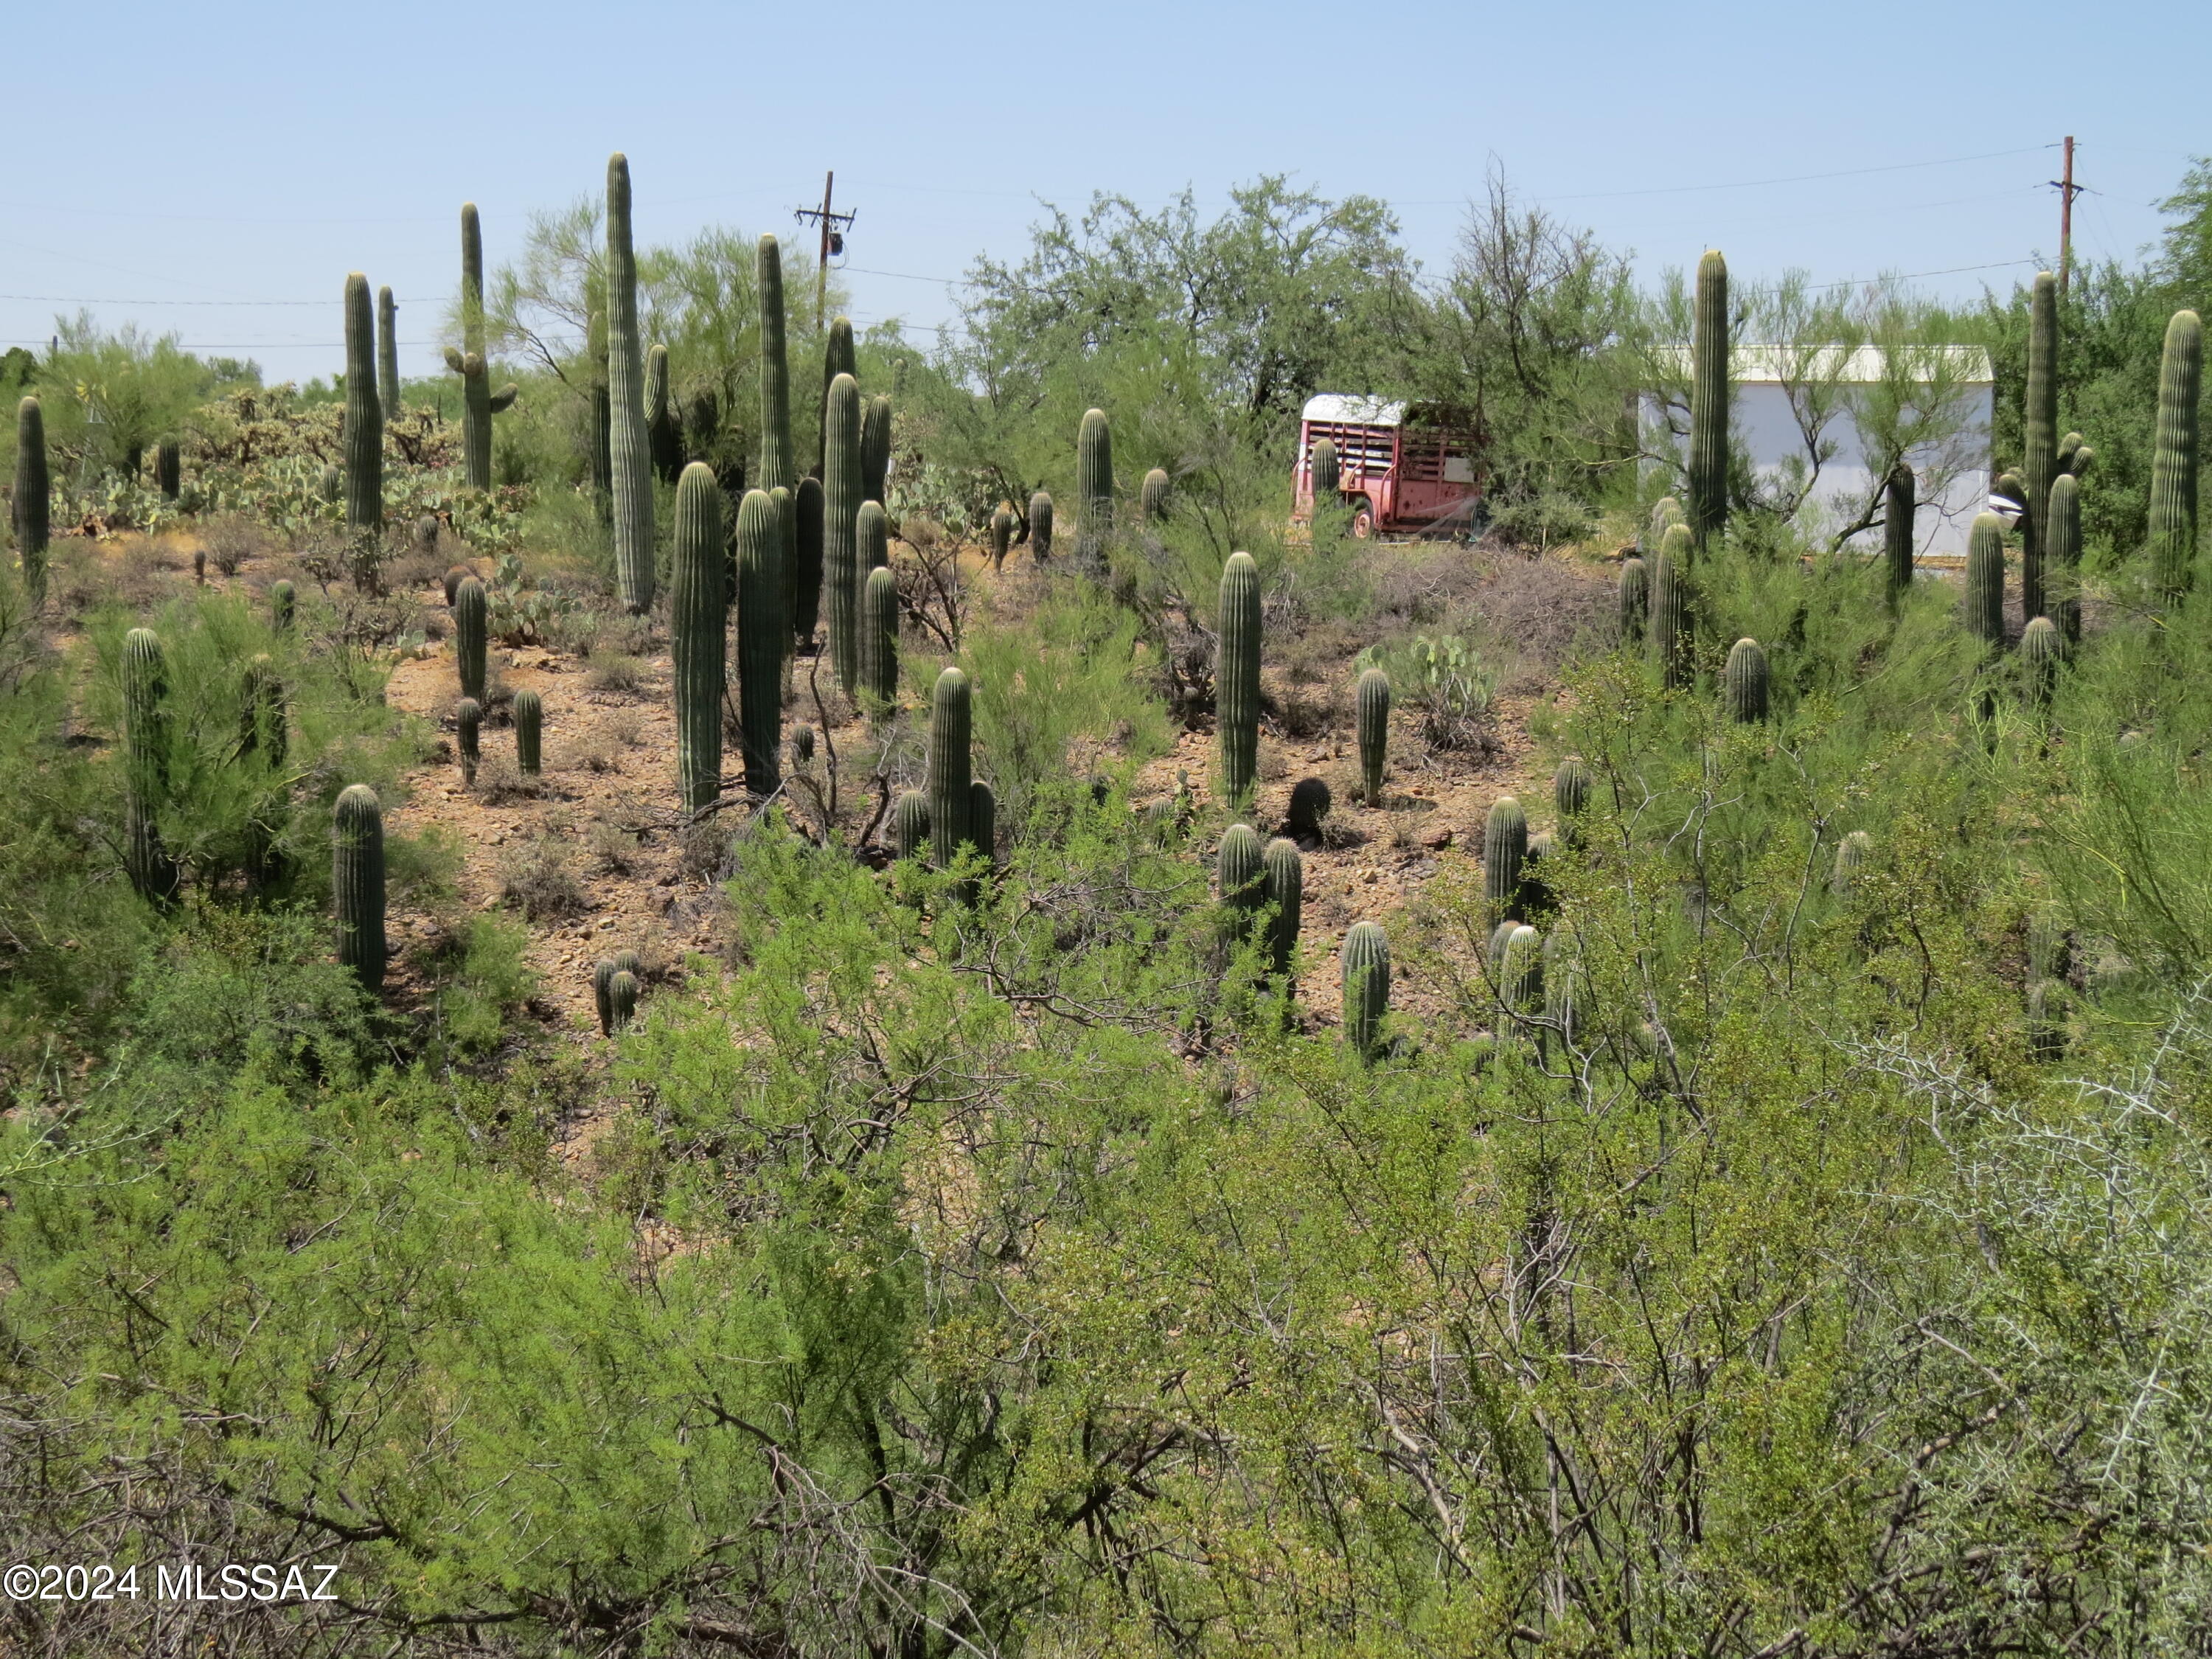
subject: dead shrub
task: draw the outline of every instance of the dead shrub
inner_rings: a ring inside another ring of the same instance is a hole
[[[592,823],[586,836],[586,852],[592,868],[599,872],[623,878],[635,874],[641,863],[641,851],[637,836],[618,824],[605,820]]]
[[[1525,668],[1552,673],[1580,637],[1601,629],[1616,604],[1617,586],[1604,574],[1562,560],[1506,554],[1492,557],[1466,611],[1480,623],[1487,645],[1510,649],[1522,659]],[[1509,684],[1507,689],[1520,690],[1526,686]]]
[[[592,656],[586,675],[586,686],[595,693],[611,696],[634,696],[640,693],[644,686],[645,665],[635,656],[617,652],[605,652]]]
[[[276,538],[266,524],[242,514],[226,512],[204,517],[198,525],[199,542],[210,563],[225,577],[234,575],[245,562],[266,556],[276,548]]]
[[[540,836],[509,854],[501,865],[501,900],[517,908],[532,921],[560,919],[580,914],[587,908],[585,892],[567,854],[563,841],[550,836]]]
[[[524,776],[512,756],[502,753],[485,757],[480,761],[476,782],[476,793],[487,805],[500,805],[522,800],[544,799],[549,788],[542,776]]]

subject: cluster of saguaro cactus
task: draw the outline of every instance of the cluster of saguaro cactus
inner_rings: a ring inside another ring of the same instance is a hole
[[[1644,642],[1650,610],[1649,569],[1645,559],[1632,555],[1622,560],[1618,588],[1618,623],[1621,642],[1633,649]]]
[[[401,411],[396,330],[396,303],[390,286],[380,286],[377,295],[377,352],[379,410],[386,423],[398,417]]]
[[[739,508],[738,528],[738,667],[739,716],[747,790],[763,799],[781,785],[781,677],[792,634],[784,607],[787,508],[766,493],[756,489],[747,492]],[[696,464],[684,469],[687,483],[699,469]]]
[[[1054,520],[1054,503],[1049,494],[1041,489],[1031,495],[1029,508],[1030,541],[1032,559],[1038,564],[1048,562],[1050,557]]]
[[[1359,674],[1355,690],[1357,743],[1364,797],[1369,808],[1379,807],[1382,803],[1382,783],[1386,763],[1392,692],[1388,677],[1380,668],[1369,668]]]
[[[859,680],[857,605],[861,574],[858,556],[857,518],[862,503],[860,449],[860,396],[857,384],[850,374],[840,372],[830,384],[824,405],[823,502],[823,580],[827,586],[830,644],[839,684],[849,695]]]
[[[708,465],[694,461],[683,469],[676,501],[670,617],[679,793],[684,811],[696,812],[708,806],[720,796],[723,697],[726,685],[722,494]],[[745,499],[763,514],[773,513],[757,490]],[[741,509],[739,535],[741,563],[745,526]],[[775,659],[780,678],[781,640],[777,640]]]
[[[665,483],[678,483],[684,466],[684,434],[671,392],[669,356],[665,344],[654,343],[646,356],[644,395],[647,443],[653,472]]]
[[[42,604],[45,596],[50,533],[51,494],[49,467],[41,406],[36,396],[25,396],[20,402],[12,512],[24,587],[33,607]]]
[[[893,405],[889,394],[879,394],[865,400],[862,412],[860,438],[862,498],[888,507],[887,482],[891,454]]]
[[[1979,638],[1991,653],[2002,648],[2004,641],[2003,595],[2005,525],[2002,518],[1993,513],[1978,514],[1971,527],[1966,576],[1962,596],[1962,619],[1968,632]]]
[[[334,806],[333,886],[337,927],[337,954],[340,965],[352,970],[366,990],[374,994],[381,990],[386,966],[386,876],[380,801],[374,790],[358,783],[342,791]]]
[[[488,673],[488,597],[482,583],[473,574],[465,575],[453,592],[453,611],[458,674],[462,695],[481,702],[485,700]]]
[[[596,1013],[603,1036],[611,1036],[629,1024],[635,1013],[643,973],[642,959],[635,950],[625,950],[600,959],[593,968],[592,986]]]
[[[1723,671],[1723,706],[1729,720],[1741,725],[1765,721],[1769,713],[1769,667],[1765,653],[1757,641],[1743,637],[1732,647]]]
[[[543,702],[538,692],[524,689],[514,695],[513,704],[518,771],[525,777],[540,776],[542,767]]]
[[[1916,477],[1910,464],[1901,459],[1888,472],[1885,484],[1884,526],[1886,581],[1893,607],[1913,580],[1915,562]]]
[[[1482,856],[1485,911],[1493,925],[1520,914],[1523,871],[1528,842],[1526,813],[1516,798],[1507,794],[1493,803],[1486,816]]]
[[[1729,436],[1729,281],[1725,260],[1717,251],[1707,251],[1699,260],[1696,281],[1689,465],[1689,526],[1698,550],[1710,547],[1724,530],[1728,512]]]
[[[465,786],[472,787],[480,764],[482,707],[476,698],[464,696],[455,705],[456,745],[458,759]]]
[[[346,517],[349,528],[360,535],[380,532],[383,520],[382,454],[384,428],[376,391],[374,329],[368,281],[364,275],[356,271],[348,276],[344,287],[347,372],[343,429]]]
[[[753,484],[765,490],[797,486],[792,459],[785,315],[779,242],[773,234],[763,234],[757,243],[756,274],[761,346],[759,433],[756,441]]]
[[[492,416],[511,406],[519,391],[512,383],[495,392],[490,388],[484,319],[483,249],[479,214],[474,203],[464,203],[460,211],[462,276],[460,302],[462,343],[459,349],[448,348],[444,356],[448,368],[462,378],[464,466],[466,486],[478,491],[491,488]]]
[[[1343,1024],[1346,1042],[1362,1059],[1371,1060],[1378,1051],[1382,1024],[1389,1009],[1391,975],[1390,957],[1387,936],[1379,923],[1364,921],[1352,925],[1346,933],[1341,954],[1343,984]]]
[[[1164,469],[1155,467],[1147,471],[1140,483],[1139,495],[1140,523],[1146,526],[1156,526],[1166,520],[1170,508],[1171,482]]]
[[[933,689],[927,764],[928,817],[934,860],[939,868],[949,866],[957,859],[960,846],[970,839],[969,821],[971,796],[971,707],[969,683],[964,672],[954,665],[942,670]]]
[[[2201,322],[2196,312],[2182,309],[2170,319],[2163,343],[2155,418],[2148,522],[2152,570],[2159,592],[2171,604],[2191,586],[2197,553],[2199,408],[2203,350]]]
[[[164,847],[158,827],[159,811],[167,793],[167,662],[162,643],[154,630],[134,627],[125,637],[122,659],[123,724],[126,785],[126,869],[135,889],[143,897],[164,902],[175,898],[180,873]]]
[[[1261,597],[1258,566],[1247,552],[1232,552],[1224,564],[1219,586],[1218,659],[1216,679],[1217,741],[1224,793],[1231,800],[1248,797],[1256,779],[1258,726],[1261,694]]]
[[[1085,412],[1079,427],[1078,444],[1077,561],[1083,573],[1096,577],[1104,574],[1107,545],[1112,532],[1114,486],[1110,431],[1106,414],[1095,408]]]
[[[633,247],[630,174],[625,156],[618,151],[609,158],[605,198],[611,485],[614,549],[618,595],[626,610],[637,615],[651,609],[656,580],[653,548],[654,512],[650,478],[651,453],[645,416],[643,349],[640,334],[635,259]]]
[[[896,578],[888,568],[881,567],[871,571],[862,591],[860,624],[861,677],[864,689],[874,698],[887,704],[896,696],[898,675],[899,599]]]

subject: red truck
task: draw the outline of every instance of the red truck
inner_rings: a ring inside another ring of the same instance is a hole
[[[1320,393],[1309,399],[1303,411],[1299,458],[1294,477],[1294,522],[1310,522],[1312,505],[1311,455],[1315,441],[1325,437],[1334,441],[1339,459],[1340,496],[1351,513],[1351,532],[1362,539],[1382,533],[1434,534],[1470,531],[1480,499],[1478,434],[1466,416],[1438,405],[1413,404],[1357,394]]]

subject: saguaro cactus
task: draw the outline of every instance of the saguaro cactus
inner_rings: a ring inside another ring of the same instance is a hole
[[[535,777],[541,774],[543,704],[538,693],[525,689],[515,693],[513,703],[518,770],[524,777]]]
[[[781,784],[781,674],[791,632],[784,609],[783,519],[774,499],[758,489],[748,491],[740,507],[738,526],[738,660],[740,720],[747,790],[763,799]]]
[[[458,758],[465,786],[472,787],[481,759],[481,706],[474,697],[463,696],[455,706],[455,717]]]
[[[365,989],[374,995],[381,991],[386,967],[386,880],[380,802],[374,789],[356,783],[340,793],[334,809],[333,885],[337,927],[337,954],[340,965],[353,971]]]
[[[1971,527],[1966,578],[1962,597],[1962,620],[1967,630],[1983,641],[1992,653],[2003,646],[2004,522],[1997,514],[1985,512],[1977,515]]]
[[[1112,528],[1114,489],[1110,432],[1106,415],[1094,407],[1083,416],[1078,440],[1078,495],[1077,561],[1085,574],[1096,576],[1104,574],[1106,549]]]
[[[1333,505],[1340,489],[1340,462],[1334,441],[1325,436],[1315,440],[1310,453],[1310,480],[1312,501],[1316,510],[1327,505]]]
[[[1493,803],[1486,817],[1482,860],[1486,911],[1493,922],[1519,916],[1523,870],[1528,842],[1526,813],[1516,797],[1506,795]]]
[[[827,447],[830,431],[827,413],[830,390],[839,374],[857,379],[857,364],[853,327],[848,318],[841,316],[833,319],[825,336],[821,389],[817,407],[817,447],[815,471],[827,482]],[[856,410],[854,433],[854,453],[856,468],[858,464],[858,438],[860,417]]]
[[[2021,641],[2021,659],[2029,700],[2039,711],[2047,710],[2055,690],[2057,672],[2065,653],[2063,637],[2057,624],[2046,617],[2036,617],[2027,623]]]
[[[989,862],[994,862],[996,846],[996,806],[994,793],[988,783],[981,780],[974,780],[969,787],[968,830],[970,844]]]
[[[2081,544],[2081,517],[2078,481],[2070,473],[2062,472],[2053,479],[2045,526],[2046,588],[2057,592],[2050,613],[2059,628],[2069,651],[2081,639],[2081,612],[2078,594],[2078,574]]]
[[[1498,1035],[1502,1042],[1519,1037],[1521,1022],[1540,1016],[1543,1005],[1543,963],[1540,936],[1534,927],[1524,924],[1515,927],[1505,940],[1499,963],[1498,986],[1501,1011]]]
[[[635,975],[626,968],[612,974],[608,985],[609,1035],[617,1033],[628,1028],[635,1020],[640,994],[640,983]]]
[[[453,608],[458,674],[462,695],[482,702],[486,696],[488,635],[488,599],[481,581],[471,574],[462,580],[456,590]]]
[[[2197,548],[2197,477],[2203,329],[2197,312],[2182,309],[2171,318],[2164,337],[2157,401],[2148,513],[2148,528],[2153,576],[2160,594],[2172,604],[2191,587]]]
[[[653,506],[650,480],[651,453],[644,406],[644,366],[638,313],[636,271],[632,238],[631,179],[625,155],[617,151],[609,158],[605,198],[611,481],[617,585],[622,603],[634,615],[649,611],[654,596]]]
[[[720,798],[726,656],[722,495],[709,466],[695,461],[680,476],[676,503],[670,616],[679,793],[685,811],[698,812]],[[757,490],[745,498],[763,516],[773,511]],[[742,511],[739,524],[740,561],[746,532]],[[780,681],[781,643],[778,640],[774,659]]]
[[[855,516],[856,580],[863,591],[872,571],[889,565],[889,520],[880,504],[872,500],[863,500]]]
[[[1624,644],[1632,648],[1642,645],[1646,630],[1650,605],[1649,569],[1644,558],[1632,556],[1622,561],[1619,581],[1618,616],[1620,637]]]
[[[1232,934],[1240,940],[1249,936],[1253,921],[1264,900],[1264,848],[1256,832],[1249,824],[1233,823],[1224,832],[1217,850],[1216,870],[1218,898],[1225,910]]]
[[[2023,452],[2021,480],[2025,490],[2025,509],[2021,519],[2023,616],[2043,615],[2043,520],[2056,468],[2059,434],[2057,422],[2058,325],[2056,277],[2050,272],[2038,272],[2031,284],[2027,368],[2023,413]]]
[[[656,343],[650,347],[646,356],[644,396],[647,438],[653,472],[665,483],[678,483],[684,463],[682,428],[670,392],[668,350],[665,344]]]
[[[1274,974],[1288,977],[1302,927],[1303,890],[1303,866],[1301,852],[1294,841],[1278,836],[1268,842],[1263,856],[1265,901],[1273,908],[1267,927],[1267,942]]]
[[[1560,842],[1570,848],[1580,846],[1582,840],[1581,821],[1588,808],[1593,778],[1587,764],[1578,755],[1570,755],[1563,758],[1555,770],[1553,783],[1554,806]]]
[[[1867,831],[1861,830],[1847,833],[1838,844],[1830,878],[1830,891],[1839,899],[1850,899],[1856,892],[1862,868],[1872,846],[1871,837]]]
[[[1650,635],[1652,651],[1667,687],[1678,688],[1688,683],[1694,650],[1693,629],[1684,576],[1674,553],[1663,548],[1653,562]],[[1680,526],[1667,532],[1669,543],[1687,534]]]
[[[1231,800],[1248,797],[1255,781],[1261,689],[1261,600],[1258,568],[1248,552],[1232,552],[1224,564],[1219,587],[1219,659],[1217,674],[1217,740],[1224,791]]]
[[[1388,1014],[1391,972],[1387,935],[1378,923],[1360,921],[1348,930],[1342,950],[1343,1020],[1346,1042],[1364,1060],[1372,1060],[1377,1051],[1382,1020]]]
[[[930,836],[930,814],[928,797],[921,791],[908,790],[900,794],[892,814],[895,856],[902,860],[915,858]]]
[[[1054,520],[1054,505],[1050,494],[1040,489],[1032,495],[1029,507],[1030,540],[1033,561],[1040,564],[1048,562],[1050,556]]]
[[[481,491],[491,488],[492,416],[513,404],[518,389],[511,384],[493,393],[489,386],[484,321],[483,249],[478,211],[473,203],[464,203],[460,215],[462,273],[461,307],[462,346],[447,349],[446,365],[463,380],[463,431],[465,478],[469,488]],[[596,362],[601,354],[596,349],[591,353]]]
[[[1386,764],[1392,690],[1387,675],[1379,668],[1368,668],[1359,675],[1355,690],[1357,742],[1364,802],[1370,808],[1381,806],[1382,777]]]
[[[13,504],[14,522],[26,592],[33,607],[43,603],[46,584],[47,556],[50,540],[51,483],[41,405],[35,396],[26,396],[20,401]]]
[[[761,410],[756,451],[756,484],[763,489],[796,487],[792,456],[785,318],[779,243],[773,234],[762,235],[757,247],[757,277],[761,346]]]
[[[158,830],[158,814],[168,786],[166,655],[159,635],[150,629],[135,627],[125,635],[122,657],[123,726],[126,784],[126,869],[135,889],[143,897],[165,902],[176,896],[179,872],[165,851]]]
[[[793,628],[795,640],[802,643],[812,641],[820,623],[820,599],[824,577],[825,501],[821,481],[807,478],[800,480],[792,493],[793,581]]]
[[[633,950],[625,950],[600,959],[595,965],[592,975],[592,985],[597,1016],[603,1036],[611,1036],[616,1029],[611,992],[612,981],[618,974],[629,974],[635,982],[641,984],[643,975],[642,963],[638,952]]]
[[[1164,469],[1156,467],[1147,471],[1140,483],[1139,500],[1140,523],[1147,526],[1154,526],[1164,521],[1168,515],[1171,488],[1170,477]]]
[[[872,501],[887,507],[887,477],[891,454],[893,405],[889,394],[879,394],[866,400],[862,412],[860,445],[863,500]]]
[[[931,830],[936,865],[948,868],[957,857],[959,846],[969,839],[968,819],[971,792],[970,686],[963,672],[950,665],[942,671],[933,690],[927,772]]]
[[[344,431],[346,515],[349,528],[360,534],[380,532],[383,520],[382,464],[383,424],[375,388],[374,332],[368,279],[356,271],[347,277],[344,290],[347,367]]]
[[[1769,702],[1769,667],[1765,653],[1755,639],[1741,638],[1732,648],[1725,665],[1723,676],[1723,707],[1730,720],[1739,724],[1758,723],[1767,719]]]
[[[824,503],[824,579],[829,589],[829,617],[831,647],[840,685],[849,694],[859,683],[857,603],[862,574],[858,560],[857,518],[861,504],[860,454],[860,394],[852,375],[841,373],[830,384],[825,406],[825,441],[823,483]]]
[[[378,347],[378,393],[380,416],[386,422],[398,418],[401,413],[396,327],[396,303],[390,286],[380,286],[377,295]]]
[[[870,572],[863,591],[860,624],[863,688],[876,699],[889,704],[897,692],[899,612],[896,580],[889,568],[880,567]]]
[[[1646,554],[1656,553],[1662,545],[1665,532],[1677,525],[1686,525],[1687,520],[1680,501],[1676,496],[1668,495],[1660,499],[1654,506],[1641,539],[1641,550]]]
[[[295,604],[294,586],[288,580],[280,580],[270,586],[271,626],[280,632],[289,629],[294,620]]]
[[[1886,481],[1884,519],[1885,558],[1887,592],[1893,607],[1913,580],[1915,557],[1916,477],[1910,465],[1901,460],[1890,471]]]
[[[1009,505],[1002,502],[993,513],[988,523],[988,534],[991,562],[994,572],[1001,569],[1010,545],[1015,525],[1014,516]]]
[[[1727,522],[1729,443],[1729,278],[1724,258],[1717,251],[1707,251],[1698,262],[1696,285],[1689,466],[1689,520],[1696,549],[1702,553],[1721,536]]]
[[[163,438],[156,445],[155,465],[155,478],[157,488],[166,499],[173,501],[179,498],[181,484],[181,454],[179,443],[174,438]]]

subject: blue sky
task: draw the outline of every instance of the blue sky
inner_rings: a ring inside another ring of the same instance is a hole
[[[944,284],[978,252],[1018,253],[1041,197],[1078,207],[1099,188],[1156,204],[1188,184],[1205,204],[1264,170],[1393,203],[1413,252],[1432,271],[1448,264],[1466,204],[1494,159],[1518,189],[1635,253],[1646,275],[1720,246],[1740,276],[1805,266],[1820,280],[1922,271],[1931,291],[1970,295],[2056,250],[2058,138],[2078,135],[2077,256],[2130,255],[2158,230],[2154,203],[2212,143],[2205,96],[2212,6],[2144,3],[2088,15],[2076,4],[1639,5],[1215,4],[852,6],[836,11],[704,4],[423,4],[106,8],[16,8],[8,33],[18,83],[16,167],[0,191],[0,295],[1,340],[42,343],[58,309],[178,331],[187,347],[258,359],[272,378],[303,378],[339,367],[339,293],[353,268],[400,295],[405,372],[434,372],[439,312],[457,283],[459,203],[477,201],[493,264],[514,249],[530,212],[599,188],[611,149],[630,156],[641,240],[678,240],[711,222],[802,236],[790,216],[836,167],[840,205],[858,208],[847,272],[855,319],[934,324],[951,309]]]

